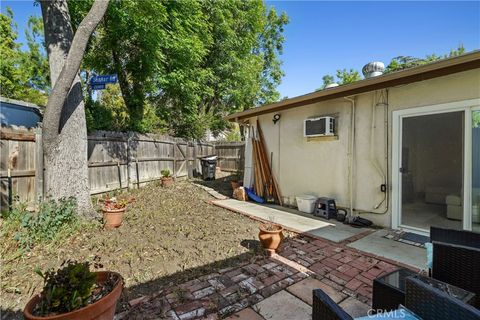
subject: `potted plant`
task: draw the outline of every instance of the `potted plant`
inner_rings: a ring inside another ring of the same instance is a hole
[[[44,284],[42,292],[31,299],[24,308],[23,314],[26,320],[45,320],[82,319],[91,320],[95,319],[108,320],[113,319],[115,312],[116,304],[121,294],[123,287],[123,279],[118,273],[106,271],[90,272],[90,264],[87,262],[81,263],[69,260],[63,263],[60,269],[56,271],[51,270],[43,274],[39,269],[35,270],[44,280]]]
[[[171,174],[169,169],[164,169],[160,171],[162,176],[161,179],[161,183],[162,187],[170,187],[172,184],[173,186],[173,178]]]
[[[263,248],[266,250],[269,255],[272,255],[278,248],[280,244],[284,237],[283,232],[283,227],[277,224],[271,222],[262,223],[259,227],[260,232],[259,233],[259,239]]]
[[[243,176],[241,171],[236,171],[234,175],[232,176],[231,185],[232,189],[234,190],[238,188],[243,185],[243,181],[241,179],[242,175]]]
[[[118,200],[115,198],[111,198],[104,201],[104,205],[102,208],[104,225],[106,229],[110,229],[119,227],[122,224],[124,215],[128,201],[124,199]]]

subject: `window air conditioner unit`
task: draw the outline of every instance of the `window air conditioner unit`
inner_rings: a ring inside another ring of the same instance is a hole
[[[335,129],[335,118],[327,116],[323,117],[309,118],[304,120],[304,137],[332,136],[334,135]]]

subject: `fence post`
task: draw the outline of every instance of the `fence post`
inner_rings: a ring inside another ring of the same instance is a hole
[[[186,162],[187,178],[191,178],[192,176],[191,171],[192,173],[192,167],[190,161],[190,152],[191,142],[189,139],[186,143],[185,156]]]
[[[193,140],[192,143],[193,148],[192,153],[193,162],[192,165],[192,177],[193,179],[196,175],[197,167],[197,162],[196,158],[197,152],[196,153],[197,145],[197,144],[195,140]]]
[[[176,154],[175,150],[176,152],[177,142],[175,138],[173,145],[173,175],[176,179],[177,178],[176,171]]]
[[[134,135],[132,132],[128,132],[127,143],[127,187],[132,190],[135,186],[135,184],[133,183],[138,175],[135,175],[136,169],[137,169],[136,164],[134,161],[134,150],[132,144],[134,139]],[[133,170],[132,166],[136,166]]]
[[[120,192],[123,189],[122,186],[121,169],[120,163],[121,162],[117,161],[117,169],[118,179]]]
[[[43,168],[44,170],[43,163],[43,153],[42,130],[42,123],[40,123],[36,130],[35,135],[35,182],[36,198],[36,202],[42,201],[44,196],[44,181]]]

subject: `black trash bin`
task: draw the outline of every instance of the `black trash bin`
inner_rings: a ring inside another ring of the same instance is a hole
[[[217,156],[208,156],[201,159],[202,175],[202,179],[205,180],[213,180],[215,179],[215,175],[217,162]]]

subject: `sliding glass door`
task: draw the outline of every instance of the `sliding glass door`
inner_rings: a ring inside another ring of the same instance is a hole
[[[392,149],[392,227],[405,229],[427,235],[431,226],[480,231],[480,98],[462,101],[393,111],[392,130],[393,134]]]
[[[437,113],[415,116],[405,116],[402,120],[401,165],[400,172],[402,188],[401,193],[401,224],[413,228],[423,230],[429,230],[431,226],[459,229],[463,229],[463,181],[464,173],[463,168],[464,160],[463,156],[464,136],[464,111]]]

